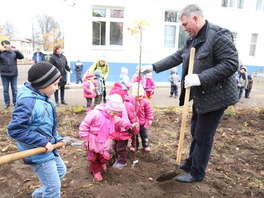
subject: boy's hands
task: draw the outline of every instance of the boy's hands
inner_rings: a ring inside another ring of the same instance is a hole
[[[48,142],[45,147],[47,149],[46,153],[52,152],[54,148],[53,149],[53,145],[49,142]]]

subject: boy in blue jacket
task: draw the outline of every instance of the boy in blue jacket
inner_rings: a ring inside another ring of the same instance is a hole
[[[58,88],[58,84],[61,77],[59,70],[54,66],[47,62],[40,62],[34,64],[28,71],[28,82],[24,83],[18,96],[16,105],[12,115],[12,119],[8,126],[8,134],[12,139],[16,141],[19,151],[27,150],[39,147],[44,147],[48,150],[44,153],[31,156],[23,159],[24,163],[29,164],[36,174],[42,185],[41,187],[37,189],[32,193],[32,197],[47,197],[60,198],[61,179],[66,175],[66,167],[59,154],[58,150],[54,149],[52,144],[63,141],[62,137],[58,135],[57,128],[57,120],[55,106],[50,99],[50,98]]]

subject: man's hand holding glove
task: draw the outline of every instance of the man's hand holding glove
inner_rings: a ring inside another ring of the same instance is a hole
[[[194,86],[200,86],[201,84],[200,80],[197,74],[189,74],[191,75],[187,75],[185,76],[184,87],[186,88]]]
[[[151,65],[144,65],[146,66],[141,66],[140,72],[142,75],[146,75],[145,74],[153,72],[153,66]]]

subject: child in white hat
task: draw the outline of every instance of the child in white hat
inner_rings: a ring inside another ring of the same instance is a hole
[[[151,125],[154,118],[153,111],[148,99],[147,100],[144,96],[144,91],[143,86],[139,83],[134,83],[132,87],[132,91],[133,103],[135,107],[135,111],[137,116],[140,128],[139,134],[141,138],[143,149],[149,153],[150,149],[147,130]],[[139,148],[139,143],[138,134],[137,135],[133,135],[132,140],[130,151],[135,151]]]

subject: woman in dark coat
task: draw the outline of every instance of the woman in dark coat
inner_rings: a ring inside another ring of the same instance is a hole
[[[62,54],[62,50],[61,45],[57,44],[53,47],[53,54],[50,58],[49,62],[55,66],[61,73],[61,77],[62,76],[59,83],[60,95],[61,100],[61,104],[67,105],[67,104],[64,99],[65,91],[65,86],[67,82],[67,75],[66,71],[73,73],[68,65],[68,63],[66,57]],[[56,105],[59,106],[59,101],[58,90],[54,93]]]

